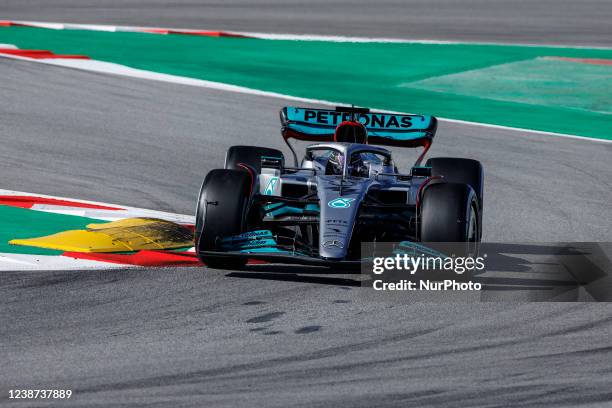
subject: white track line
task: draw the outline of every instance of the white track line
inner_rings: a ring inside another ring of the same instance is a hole
[[[42,255],[24,254],[0,253],[0,271],[42,271],[89,270],[137,268],[141,266],[128,264],[124,264],[72,258],[67,256],[59,255]]]
[[[526,43],[498,42],[465,41],[451,40],[421,39],[412,39],[372,37],[336,36],[308,34],[281,34],[232,31],[228,33],[241,35],[260,39],[275,40],[306,41],[340,42],[361,43],[382,43],[415,44],[438,45],[472,45],[495,46],[510,46],[533,47],[583,49],[612,50],[612,47],[598,46],[570,45],[548,44]]]
[[[216,30],[157,27],[135,26],[106,25],[102,24],[86,24],[8,20],[7,21],[27,26],[59,30],[65,29],[116,32],[150,32],[150,30],[167,30],[184,33],[206,31],[218,31],[234,35],[240,35],[253,38],[272,40],[311,41],[338,42],[369,43],[395,43],[418,44],[449,45],[483,45],[506,46],[543,47],[556,48],[612,50],[612,47],[575,45],[544,44],[530,43],[495,42],[464,41],[452,40],[422,39],[389,38],[381,37],[362,37],[307,34],[273,33],[250,32],[240,31]]]
[[[13,196],[28,196],[61,200],[79,203],[118,208],[118,210],[111,210],[91,208],[73,207],[63,205],[43,204],[35,204],[31,210],[92,218],[109,221],[113,221],[121,219],[134,217],[157,218],[181,224],[195,224],[195,217],[192,215],[186,215],[119,205],[85,200],[31,193],[0,189],[0,195]]]
[[[133,68],[120,64],[94,60],[74,59],[35,59],[6,54],[0,54],[1,57],[70,68],[94,72],[124,76],[142,79],[146,79],[177,84],[201,87],[223,91],[275,98],[320,105],[335,106],[346,104],[346,102],[339,102],[299,97],[223,83],[149,71]],[[439,121],[445,122],[525,133],[544,135],[603,143],[612,143],[612,140],[599,139],[574,135],[528,129],[445,118],[438,118]],[[372,107],[371,110],[381,110],[393,113],[406,114],[406,112],[392,111]]]
[[[285,99],[308,103],[315,103],[329,105],[339,104],[337,103],[307,98],[296,97],[288,95],[217,82],[167,74],[133,68],[120,64],[94,60],[76,59],[35,59],[14,55],[4,54],[0,54],[1,57],[70,68],[94,72],[124,76],[142,79],[146,79],[177,84],[195,86],[231,92]]]

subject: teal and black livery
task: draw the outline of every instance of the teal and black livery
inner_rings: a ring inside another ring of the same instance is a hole
[[[371,112],[367,109],[360,108],[355,112],[351,112],[351,108],[341,107],[331,110],[295,107],[287,106],[280,111],[283,138],[286,140],[290,138],[319,142],[334,141],[334,133],[338,125],[344,121],[353,119],[363,124],[368,132],[368,144],[404,147],[414,147],[423,146],[431,143],[437,129],[437,121],[435,117],[425,115],[399,114],[379,112]]]
[[[263,206],[263,209],[266,215],[275,218],[283,216],[294,215],[318,215],[320,211],[319,204],[308,203],[302,206],[296,205],[292,205],[288,203],[284,202],[275,202]]]
[[[452,242],[469,251],[477,248],[482,236],[483,185],[484,175],[481,163],[474,159],[443,157],[424,159],[436,132],[437,122],[433,116],[372,112],[367,108],[341,107],[330,109],[286,107],[281,110],[282,135],[294,154],[294,167],[285,166],[283,152],[277,149],[259,146],[231,146],[227,153],[224,168],[211,170],[203,183],[196,212],[195,244],[197,256],[208,266],[214,268],[238,269],[252,259],[277,263],[293,263],[330,266],[337,265],[358,266],[362,261],[361,242],[394,243],[397,255],[440,256],[429,244]],[[423,148],[415,163],[404,172],[400,172],[389,149],[380,145]],[[287,140],[291,138],[314,142],[306,147],[299,163],[295,151]]]

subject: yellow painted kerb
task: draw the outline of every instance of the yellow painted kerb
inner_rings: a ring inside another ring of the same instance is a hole
[[[172,222],[159,219],[147,218],[129,218],[123,220],[99,224],[87,224],[87,230],[74,230],[66,231],[47,236],[27,239],[15,239],[8,242],[14,245],[22,245],[73,252],[118,252],[167,249],[186,247],[193,245],[193,235],[188,228]]]

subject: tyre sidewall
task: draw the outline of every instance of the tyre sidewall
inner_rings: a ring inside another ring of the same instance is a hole
[[[480,232],[478,200],[474,191],[469,185],[458,183],[437,183],[428,186],[423,193],[420,211],[420,237],[422,242],[467,242],[469,226],[472,216],[476,217],[477,238],[481,237]]]
[[[250,175],[245,171],[218,169],[210,172],[205,179],[200,192],[196,214],[196,247],[198,251],[205,250],[217,250],[217,237],[239,234],[245,230],[246,213],[248,209],[250,185],[251,181]],[[217,205],[211,204],[216,201]]]

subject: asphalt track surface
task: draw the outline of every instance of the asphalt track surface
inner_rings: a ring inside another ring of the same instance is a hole
[[[361,0],[342,1],[314,0],[222,0],[209,1],[175,0],[170,3],[166,0],[4,0],[0,6],[0,18],[56,22],[89,23],[216,29],[281,33],[296,33],[380,37],[479,41],[612,46],[612,33],[609,23],[612,19],[612,3],[607,0],[462,0],[408,0],[404,1],[392,0],[373,1]]]
[[[399,304],[367,301],[359,293],[357,276],[321,275],[309,268],[256,266],[243,273],[194,268],[99,272],[3,273],[0,286],[2,355],[1,388],[59,385],[75,389],[74,406],[128,404],[250,406],[410,406],[495,406],[511,402],[519,404],[596,406],[610,400],[611,305],[605,304]],[[224,151],[234,142],[281,147],[276,111],[285,101],[162,83],[94,74],[24,62],[0,59],[3,104],[1,167],[4,188],[113,202],[184,213],[192,212],[200,182],[207,171],[222,164]],[[442,123],[432,154],[475,157],[482,160],[487,170],[486,187],[485,238],[493,241],[610,240],[610,144]],[[401,163],[409,164],[411,156],[398,154]]]
[[[611,402],[612,305],[608,304],[562,303],[516,304],[403,304],[365,300],[357,286],[358,276],[337,274],[321,275],[317,269],[256,265],[240,273],[197,268],[179,268],[109,271],[5,273],[0,276],[0,405],[25,406],[6,398],[8,388],[66,387],[74,390],[73,398],[60,406],[331,406],[576,406],[605,407]],[[87,73],[0,58],[0,89],[2,96],[0,171],[3,188],[110,202],[191,214],[202,178],[209,169],[222,165],[224,152],[231,144],[248,143],[281,147],[277,111],[286,101],[168,84]],[[611,241],[610,190],[612,145],[601,143],[442,123],[431,154],[475,157],[486,167],[485,239],[492,241]],[[398,153],[400,164],[409,165],[412,155]]]

